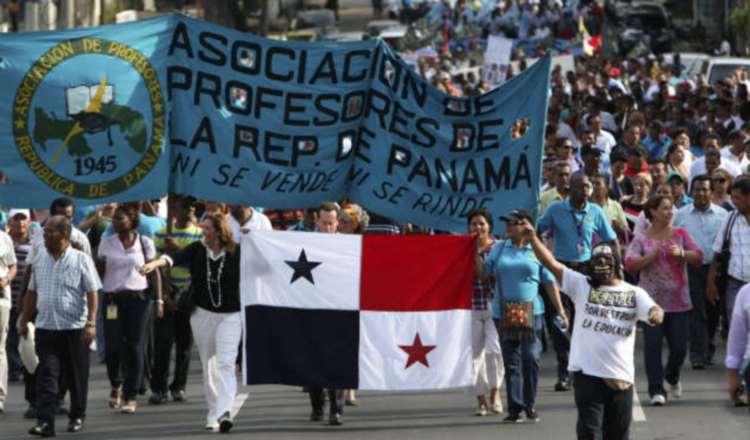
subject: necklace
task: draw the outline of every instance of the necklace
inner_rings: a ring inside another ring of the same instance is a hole
[[[209,297],[212,306],[216,309],[220,308],[222,304],[222,296],[220,280],[222,275],[226,254],[219,258],[219,265],[215,278],[211,267],[210,262],[209,249],[206,249],[206,259],[207,281],[207,285]],[[217,287],[218,295],[216,301],[214,298],[214,291],[213,287],[214,283]]]

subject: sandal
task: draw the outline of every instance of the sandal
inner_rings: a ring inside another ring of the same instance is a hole
[[[122,404],[121,412],[127,414],[132,414],[136,412],[137,404],[138,403],[134,400],[127,400],[123,406]]]
[[[484,404],[480,404],[475,414],[477,416],[483,417],[488,415],[488,410],[486,405]]]
[[[109,404],[109,408],[113,409],[117,409],[121,407],[122,399],[122,388],[121,387],[117,388],[112,388],[110,394],[110,398],[108,404]]]

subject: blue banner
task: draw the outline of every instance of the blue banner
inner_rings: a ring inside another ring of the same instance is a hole
[[[141,22],[72,31],[0,35],[0,80],[9,92],[0,97],[0,140],[0,167],[12,182],[0,187],[0,203],[15,207],[44,207],[57,196],[69,196],[81,204],[158,198],[168,190],[210,200],[275,208],[300,208],[349,197],[372,211],[399,221],[454,231],[466,231],[465,215],[483,205],[498,215],[518,207],[535,209],[539,198],[539,184],[550,65],[547,57],[502,87],[479,97],[454,98],[444,95],[407,66],[388,46],[378,39],[352,43],[305,43],[268,40],[176,14]]]

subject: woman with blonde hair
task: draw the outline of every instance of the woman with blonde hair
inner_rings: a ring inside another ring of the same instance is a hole
[[[147,273],[166,265],[181,265],[189,268],[192,281],[190,294],[195,307],[190,319],[191,327],[202,363],[204,392],[208,407],[206,430],[218,430],[223,433],[229,432],[233,426],[231,411],[237,388],[235,367],[242,330],[241,326],[239,286],[240,282],[240,247],[233,241],[231,227],[226,216],[219,212],[212,212],[205,215],[201,225],[204,237],[203,242],[194,242],[171,256],[164,256],[145,265],[142,272]]]
[[[714,170],[711,176],[713,183],[713,191],[711,197],[711,202],[729,211],[735,210],[731,202],[730,189],[733,182],[732,174],[722,168]]]
[[[632,231],[639,216],[648,200],[652,187],[652,178],[650,174],[645,172],[640,172],[631,178],[633,189],[633,194],[625,197],[621,202],[622,207],[628,220],[628,225]]]

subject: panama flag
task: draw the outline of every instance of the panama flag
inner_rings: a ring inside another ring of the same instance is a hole
[[[471,384],[471,285],[477,244],[468,236],[423,236],[349,235],[297,232],[253,232],[243,236],[241,285],[244,329],[245,383],[252,384],[314,385],[342,389],[401,390],[461,387]]]

